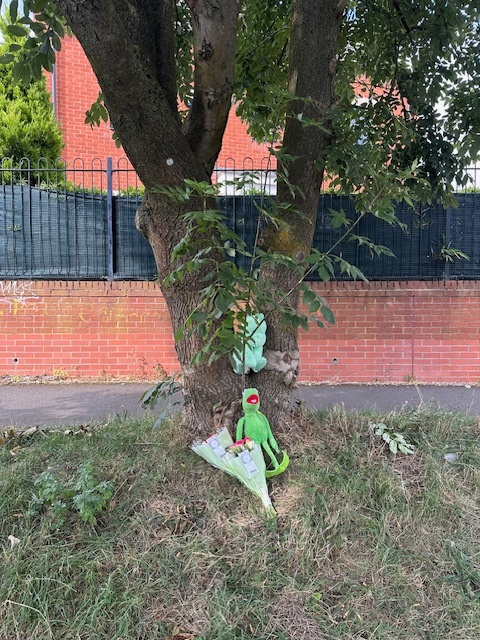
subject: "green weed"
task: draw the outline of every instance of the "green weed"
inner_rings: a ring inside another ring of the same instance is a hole
[[[107,481],[97,481],[93,474],[93,464],[83,462],[80,466],[76,475],[64,482],[60,481],[52,470],[43,471],[34,482],[35,491],[32,496],[32,500],[28,510],[29,515],[33,515],[42,510],[47,512],[51,519],[51,527],[58,528],[64,524],[66,516],[72,512],[77,512],[82,521],[93,525],[96,521],[96,516],[106,508],[112,495],[112,484]]]

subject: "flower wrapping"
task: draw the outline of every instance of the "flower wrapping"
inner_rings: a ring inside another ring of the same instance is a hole
[[[265,474],[266,468],[261,447],[255,442],[247,438],[234,443],[227,429],[223,428],[218,432],[205,440],[196,442],[191,447],[194,452],[215,467],[222,470],[236,478],[262,501],[263,506],[270,515],[275,514],[268,491]]]

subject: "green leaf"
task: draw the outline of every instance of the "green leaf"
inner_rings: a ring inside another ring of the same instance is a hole
[[[42,54],[47,54],[49,49],[51,48],[50,42],[48,38],[46,38],[42,43],[40,46],[39,51]]]
[[[223,292],[220,292],[217,296],[215,300],[215,305],[218,310],[223,313],[226,313],[229,309],[232,301],[230,296],[226,296]]]
[[[60,51],[62,46],[62,42],[60,37],[55,33],[53,33],[52,36],[52,44],[54,48],[56,51]]]
[[[407,444],[399,444],[398,447],[399,450],[406,455],[411,455],[414,453],[414,449],[413,445]]]
[[[24,65],[21,69],[20,74],[20,78],[21,83],[27,86],[29,85],[32,79],[33,73],[34,72],[33,68],[29,65]]]
[[[14,23],[17,21],[18,13],[18,0],[13,0],[10,2],[9,9],[9,13],[11,22]]]
[[[322,305],[322,303],[317,299],[311,301],[309,305],[309,311],[310,313],[314,313],[318,311]]]
[[[36,36],[38,36],[42,35],[43,37],[47,37],[45,33],[45,27],[41,23],[35,22],[33,22],[27,25],[33,32],[34,32]],[[32,42],[34,42],[33,39]]]
[[[337,210],[329,208],[329,212],[331,217],[330,221],[333,229],[337,229],[343,226],[347,226],[349,222],[343,209]]]
[[[331,275],[325,267],[326,266],[320,265],[318,269],[318,273],[323,282],[327,282],[331,279]]]
[[[325,321],[331,324],[335,324],[335,318],[333,313],[330,309],[330,308],[325,305],[324,304],[321,308],[321,312],[323,317]]]
[[[197,332],[200,338],[205,338],[208,332],[207,327],[205,324],[198,324],[197,327]]]
[[[33,78],[38,78],[41,76],[42,72],[42,68],[40,60],[38,55],[32,58],[31,58],[29,66],[30,76],[29,81]]]
[[[45,8],[49,1],[50,0],[34,0],[31,4],[31,8],[33,12],[37,13],[41,12]]]
[[[7,53],[0,56],[0,64],[8,64],[14,61],[15,57],[11,53]]]
[[[197,325],[202,322],[208,319],[208,314],[202,311],[194,310],[187,319],[185,324],[186,328],[190,328]]]
[[[16,37],[25,37],[29,34],[28,33],[27,29],[21,26],[16,24],[11,24],[13,25],[7,25],[6,28],[7,32],[11,35],[12,35]]]
[[[310,327],[308,320],[308,319],[305,315],[301,315],[299,318],[299,326],[306,331],[308,331]]]
[[[316,293],[311,289],[309,288],[304,291],[303,296],[303,304],[308,305],[313,302],[317,298]]]

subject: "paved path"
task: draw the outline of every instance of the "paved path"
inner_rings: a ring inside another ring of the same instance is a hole
[[[20,383],[0,386],[0,427],[71,426],[101,421],[116,415],[141,416],[144,412],[139,403],[140,395],[150,387],[150,383],[80,384],[36,384]],[[445,409],[480,415],[480,386],[441,386],[427,385],[419,386],[397,385],[332,385],[324,384],[311,386],[301,385],[296,396],[303,399],[309,407],[319,409],[334,405],[343,405],[348,410],[360,410],[375,409],[382,413],[416,407],[422,404],[434,404]]]

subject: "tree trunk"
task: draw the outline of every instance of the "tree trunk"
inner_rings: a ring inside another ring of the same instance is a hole
[[[208,437],[220,426],[230,427],[238,415],[239,401],[241,397],[241,376],[235,374],[228,358],[222,357],[209,366],[205,365],[190,365],[191,360],[203,345],[201,338],[195,333],[190,337],[185,336],[175,344],[183,375],[186,423],[193,437]],[[202,290],[206,284],[200,280],[205,273],[187,273],[182,281],[177,281],[165,287],[162,282],[171,272],[174,266],[170,259],[173,248],[184,237],[186,230],[184,215],[192,209],[192,202],[176,203],[163,194],[149,193],[137,212],[136,222],[139,229],[147,238],[152,246],[157,266],[161,289],[168,307],[174,334],[180,329],[184,328],[188,317],[202,302]],[[167,219],[171,222],[165,225]]]
[[[278,180],[277,203],[290,205],[284,217],[290,228],[279,233],[275,227],[267,225],[264,237],[265,247],[286,254],[301,264],[310,253],[315,229],[318,203],[324,172],[323,154],[330,141],[330,118],[336,103],[333,84],[337,63],[337,46],[344,3],[337,0],[292,0],[292,30],[290,39],[289,90],[294,97],[289,104],[283,142],[283,152],[294,160],[285,162],[280,155],[279,173],[288,176],[288,182]],[[294,410],[292,394],[299,374],[299,355],[297,331],[292,327],[285,328],[278,313],[269,316],[266,347],[267,368],[257,378],[274,424],[284,419]],[[282,266],[266,274],[285,297],[285,304],[298,311],[299,301],[299,274]],[[296,187],[293,195],[290,185]]]

